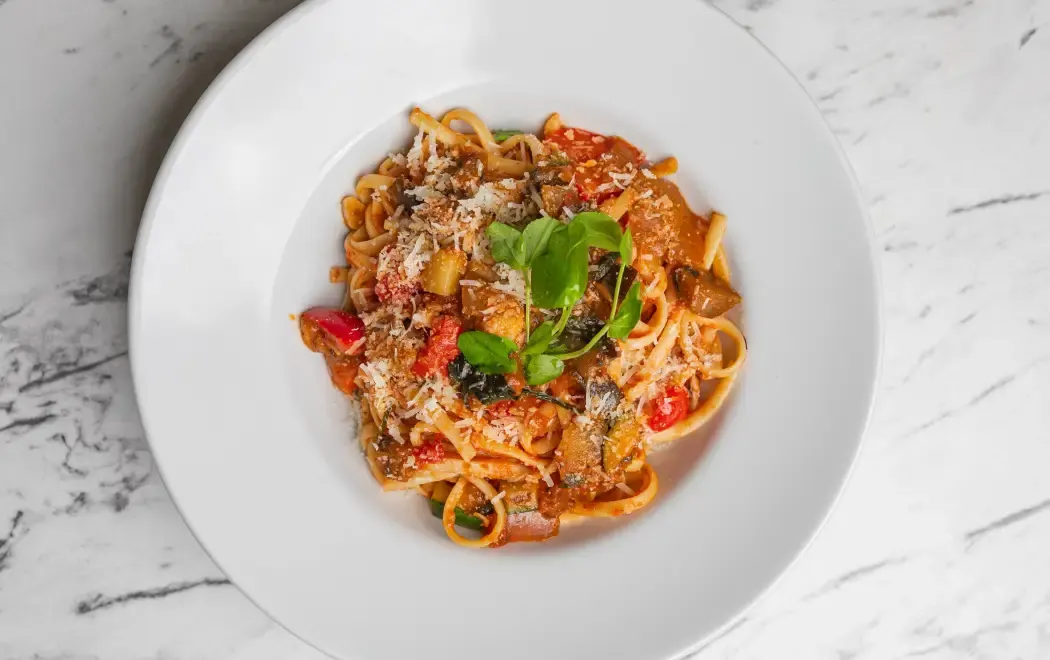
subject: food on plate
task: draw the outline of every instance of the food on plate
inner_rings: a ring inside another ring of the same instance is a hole
[[[347,284],[342,308],[312,308],[299,315],[303,343],[324,356],[334,386],[362,403],[361,445],[374,477],[385,490],[418,490],[453,542],[472,548],[550,539],[571,519],[627,515],[650,504],[658,492],[658,478],[647,457],[652,450],[704,425],[725,401],[746,358],[745,338],[726,314],[740,304],[723,247],[726,216],[694,214],[669,176],[678,171],[675,158],[650,163],[641,150],[624,139],[566,125],[553,113],[538,134],[489,128],[471,111],[456,108],[439,119],[415,108],[409,116],[418,133],[407,152],[391,154],[342,201],[347,266],[332,268],[331,280]]]

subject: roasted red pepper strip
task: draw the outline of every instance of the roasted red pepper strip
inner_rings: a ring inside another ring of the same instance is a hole
[[[459,355],[458,338],[463,330],[461,322],[457,317],[449,315],[442,315],[434,322],[429,339],[424,347],[419,353],[416,360],[411,369],[414,374],[421,378],[426,378],[438,373],[447,376],[447,368],[449,363]]]
[[[365,327],[361,319],[340,309],[316,307],[302,313],[300,317],[300,330],[303,341],[312,351],[319,352],[326,348],[335,353],[355,355],[361,352],[364,346]]]
[[[687,391],[679,386],[669,386],[656,398],[649,402],[646,407],[648,426],[654,431],[658,432],[669,428],[683,419],[688,411],[689,396]]]

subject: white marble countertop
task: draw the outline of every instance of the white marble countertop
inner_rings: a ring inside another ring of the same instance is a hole
[[[817,101],[847,151],[869,201],[881,252],[886,322],[885,363],[874,418],[854,479],[822,535],[783,580],[740,622],[707,645],[698,657],[747,659],[1050,658],[1050,181],[1050,0],[720,0],[717,5],[754,31],[795,73]],[[155,471],[136,413],[127,364],[126,297],[129,254],[148,186],[175,131],[200,93],[238,49],[296,0],[0,0],[0,660],[315,659],[322,657],[272,622],[224,579],[183,525]]]

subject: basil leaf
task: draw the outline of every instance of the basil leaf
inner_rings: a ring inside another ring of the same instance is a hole
[[[510,226],[496,221],[487,228],[486,233],[490,241],[490,249],[493,257],[497,262],[506,263],[519,270],[525,267],[521,252],[522,242],[521,243],[522,233]]]
[[[562,224],[556,219],[545,216],[534,220],[525,227],[520,240],[520,246],[517,251],[521,256],[523,264],[526,268],[533,263],[535,258],[546,251],[551,236],[555,229]]]
[[[526,382],[530,385],[541,385],[555,379],[560,376],[564,369],[564,363],[560,358],[550,355],[532,355],[525,360],[524,371]]]
[[[509,355],[518,348],[513,342],[503,337],[482,331],[469,331],[461,334],[458,339],[458,347],[468,362],[482,373],[489,374],[501,374],[515,371],[515,364]]]
[[[581,224],[560,225],[555,228],[549,240],[547,251],[535,259],[532,270],[532,293],[534,305],[550,309],[571,308],[583,295],[587,285],[588,267],[588,244],[586,238],[586,228]]]
[[[630,267],[633,259],[633,237],[630,229],[628,228],[623,234],[618,250],[621,256],[623,263],[628,267]]]
[[[622,303],[617,310],[615,316],[609,324],[608,336],[617,339],[625,339],[640,320],[642,305],[640,290],[640,283],[636,281],[631,287]]]
[[[553,338],[553,334],[554,324],[549,321],[544,322],[533,331],[528,342],[524,348],[520,353],[521,357],[538,354],[545,352]]]
[[[493,139],[498,143],[502,143],[510,137],[524,133],[523,131],[515,129],[498,129],[492,131]]]
[[[589,211],[576,214],[571,223],[582,225],[586,230],[587,239],[590,245],[612,251],[620,250],[623,234],[618,223],[605,213]]]

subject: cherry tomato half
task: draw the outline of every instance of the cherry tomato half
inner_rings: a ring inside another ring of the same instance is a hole
[[[688,411],[689,398],[688,393],[682,386],[669,386],[656,398],[650,401],[646,408],[648,426],[654,431],[658,432],[669,428],[683,419]]]

